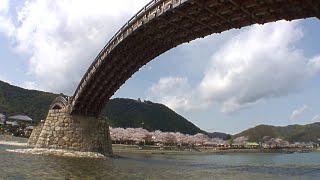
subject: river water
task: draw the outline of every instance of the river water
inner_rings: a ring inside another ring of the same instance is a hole
[[[251,154],[205,155],[176,155],[154,154],[121,154],[121,158],[102,159],[84,158],[77,158],[24,154],[20,154],[6,151],[6,149],[14,149],[19,147],[0,145],[0,179],[11,179],[15,180],[26,179],[237,179],[235,180],[250,179],[320,179],[320,153],[284,154]]]

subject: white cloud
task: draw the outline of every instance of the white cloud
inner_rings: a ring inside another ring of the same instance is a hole
[[[304,56],[302,52],[294,47],[294,43],[301,38],[303,34],[296,21],[272,23],[263,26],[255,25],[241,31],[231,39],[225,38],[218,42],[225,42],[218,51],[213,52],[210,65],[208,64],[203,78],[195,88],[191,87],[187,78],[179,78],[173,77],[163,78],[148,91],[148,96],[160,102],[166,102],[167,105],[176,109],[186,110],[207,107],[208,103],[218,102],[222,105],[221,110],[225,112],[233,112],[251,105],[266,98],[284,96],[297,90],[302,82],[318,73],[320,69],[320,56],[309,60]],[[71,95],[78,84],[85,71],[103,46],[120,27],[149,0],[124,0],[120,1],[82,0],[57,1],[43,0],[26,1],[21,7],[15,9],[16,13],[9,13],[9,0],[2,0],[0,6],[0,31],[10,37],[18,52],[28,56],[28,73],[34,77],[34,81],[26,81],[23,86],[50,91],[67,93]],[[195,57],[201,57],[202,51],[197,56],[194,51],[189,51]]]
[[[216,103],[221,104],[221,111],[228,113],[235,112],[253,105],[268,98],[273,98],[285,96],[300,90],[302,84],[319,73],[320,67],[320,57],[315,57],[310,60],[304,55],[302,50],[295,48],[294,44],[303,37],[303,33],[299,26],[299,21],[289,22],[282,21],[263,25],[255,25],[239,32],[233,38],[227,39],[220,49],[212,54],[210,63],[207,66],[202,79],[195,88],[185,88],[182,95],[183,102],[188,102],[188,106],[181,106],[181,108],[186,107],[184,110],[191,110],[195,107],[207,108],[209,104]],[[157,98],[152,98],[162,100],[169,97],[178,97],[175,88],[169,88],[162,92],[160,88],[158,91]],[[179,102],[176,98],[171,98],[172,101]],[[170,101],[166,100],[161,102],[165,103]]]
[[[255,25],[241,32],[236,36],[224,44],[222,48],[213,54],[209,68],[206,71],[198,89],[203,99],[209,101],[222,103],[222,112],[233,112],[245,107],[249,106],[263,99],[284,96],[296,91],[299,89],[299,85],[306,80],[319,71],[318,67],[319,57],[309,61],[304,55],[302,51],[294,47],[294,43],[303,37],[303,33],[299,27],[297,21],[289,23],[284,21],[263,25]]]
[[[320,69],[320,56],[318,56],[313,58],[308,62],[307,67],[307,69],[310,76],[313,76],[319,73]]]
[[[148,90],[147,94],[147,98],[152,100],[158,102],[162,103],[173,109],[177,111],[186,111],[193,107],[191,107],[190,97],[192,97],[190,90],[190,86],[187,78],[177,77],[164,77],[166,78],[161,78],[157,83],[152,85],[152,87]]]
[[[35,82],[31,81],[25,81],[22,85],[23,88],[32,90],[37,89],[38,86]]]
[[[122,25],[144,5],[149,1],[147,0],[134,1],[132,0],[112,1],[90,0],[92,1],[82,0],[56,1],[46,0],[35,0],[33,1],[25,1],[21,8],[16,9],[16,17],[9,16],[8,14],[0,16],[0,32],[4,32],[10,38],[18,52],[27,56],[29,65],[28,70],[29,74],[34,76],[36,82],[25,82],[29,84],[37,85],[36,89],[44,89],[50,91],[67,93],[72,94],[86,70],[104,45]],[[13,24],[11,19],[18,19]]]
[[[309,106],[305,105],[299,108],[294,110],[292,113],[290,118],[293,119],[295,119],[304,113],[308,108],[308,107]]]
[[[147,68],[147,71],[151,71],[152,69],[151,65],[150,67],[149,65]]]
[[[1,0],[0,3],[0,33],[4,33],[7,36],[11,36],[13,33],[15,29],[15,28],[11,20],[11,19],[8,14],[9,8],[9,0]]]
[[[0,80],[7,83],[12,84],[12,82],[4,75],[0,74]]]
[[[0,3],[0,13],[7,13],[9,9],[9,0],[1,0]]]
[[[0,16],[0,33],[4,33],[6,36],[10,36],[14,33],[15,29],[15,28],[10,19],[5,18],[2,16]]]
[[[311,122],[320,122],[320,115],[316,115],[312,118]]]

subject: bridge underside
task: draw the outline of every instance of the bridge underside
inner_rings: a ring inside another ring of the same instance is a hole
[[[100,53],[82,80],[73,97],[71,103],[71,113],[97,117],[106,103],[122,84],[144,65],[161,54],[181,44],[216,33],[220,33],[235,28],[239,28],[254,24],[262,24],[276,21],[284,19],[291,20],[312,17],[316,17],[320,18],[320,1],[314,0],[265,0],[263,1],[251,0],[167,0],[163,0],[138,17],[124,28],[117,35]]]

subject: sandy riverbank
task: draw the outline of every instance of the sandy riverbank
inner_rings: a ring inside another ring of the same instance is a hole
[[[10,142],[25,143],[27,143],[28,139],[29,138],[25,138],[17,137],[7,134],[0,134],[0,141],[6,142],[4,141]]]
[[[25,147],[29,146],[27,144],[28,139],[26,138],[15,137],[8,134],[0,134],[0,145],[5,145],[14,146]]]

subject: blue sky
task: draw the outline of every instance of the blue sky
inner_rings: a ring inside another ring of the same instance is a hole
[[[184,44],[165,53],[143,67],[117,91],[114,97],[137,98],[162,103],[173,109],[201,128],[208,131],[221,131],[234,134],[253,126],[261,124],[281,125],[296,124],[305,124],[320,121],[320,87],[319,83],[320,77],[320,21],[314,17],[309,19],[287,22],[283,21],[261,25],[255,25],[237,30],[231,30],[220,34],[216,34]],[[81,78],[95,57],[104,45],[123,24],[149,0],[135,1],[131,0],[115,1],[110,2],[96,0],[60,1],[38,0],[25,1],[9,0],[0,0],[0,50],[1,54],[0,79],[22,87],[72,95]]]

